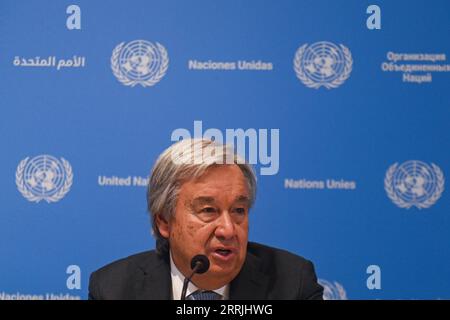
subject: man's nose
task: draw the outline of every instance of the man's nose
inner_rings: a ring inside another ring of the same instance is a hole
[[[218,224],[216,229],[215,232],[216,237],[222,240],[227,240],[232,239],[235,235],[235,226],[233,221],[230,215],[227,211],[224,211],[218,220]]]

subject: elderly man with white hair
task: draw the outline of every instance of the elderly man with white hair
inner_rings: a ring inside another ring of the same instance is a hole
[[[176,143],[163,152],[155,163],[149,182],[147,198],[153,231],[156,241],[156,250],[140,253],[112,263],[92,273],[89,285],[89,299],[128,299],[177,300],[184,297],[188,300],[253,300],[276,299],[322,299],[323,289],[318,283],[313,265],[310,261],[288,252],[248,241],[249,213],[256,197],[256,178],[252,168],[229,147],[204,139],[186,139]],[[195,260],[200,255],[200,261]]]

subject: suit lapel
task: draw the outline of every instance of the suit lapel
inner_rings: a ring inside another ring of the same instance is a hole
[[[136,299],[141,300],[170,300],[172,288],[169,263],[162,258],[157,257],[156,262],[149,260],[139,266],[138,273],[136,277],[134,287],[135,287]]]
[[[170,272],[170,264],[166,259],[155,256],[147,259],[140,264],[137,269],[137,273],[134,280],[134,292],[136,300],[171,300],[172,296],[172,286]],[[248,252],[246,260],[239,274],[230,284],[230,300],[262,300],[267,299],[269,282],[269,276],[260,271],[261,262],[259,258]]]
[[[230,300],[260,300],[267,299],[269,280],[269,276],[259,270],[260,262],[259,258],[249,253],[247,253],[246,261],[237,277],[231,282],[230,289]]]

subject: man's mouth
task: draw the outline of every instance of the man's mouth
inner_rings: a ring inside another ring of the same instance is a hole
[[[235,259],[237,255],[238,250],[237,247],[231,247],[221,246],[219,247],[214,247],[212,253],[211,258],[217,263],[229,263]]]
[[[232,252],[231,250],[227,249],[216,249],[215,252],[221,256],[225,257],[229,256]]]

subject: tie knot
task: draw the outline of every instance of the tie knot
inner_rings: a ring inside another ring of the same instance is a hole
[[[189,295],[186,299],[189,300],[221,300],[222,296],[219,294],[213,291],[204,291],[198,290],[193,293]]]

